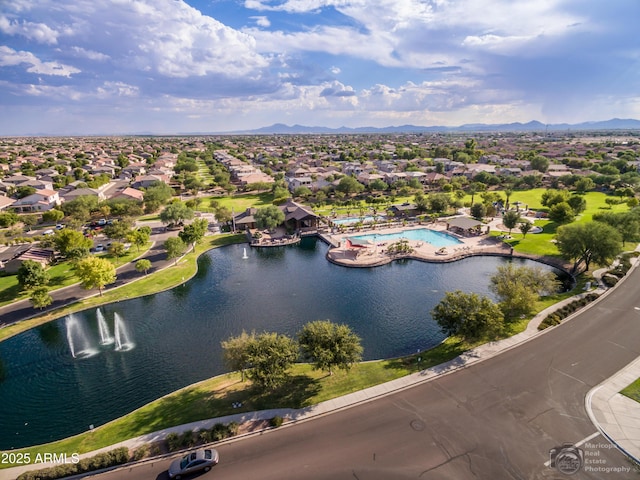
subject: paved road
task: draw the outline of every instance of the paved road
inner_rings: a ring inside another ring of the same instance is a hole
[[[201,478],[222,478],[226,480],[341,479],[559,479],[568,477],[547,464],[550,449],[568,442],[581,444],[585,454],[585,466],[570,479],[638,478],[625,457],[597,433],[585,410],[585,395],[593,387],[612,375],[640,355],[640,269],[636,269],[621,287],[578,317],[516,348],[465,369],[375,401],[302,423],[219,446],[221,462],[212,473]],[[164,479],[169,459],[102,475],[101,479]]]
[[[78,301],[90,295],[97,294],[95,290],[87,290],[78,284],[50,292],[54,303],[41,311],[36,311],[29,300],[24,300],[0,307],[0,325],[5,325],[29,318],[35,315],[65,306]],[[143,254],[140,258],[148,258],[152,263],[152,267],[148,272],[152,273],[167,266],[171,263],[166,260],[166,253],[163,246],[167,237],[177,235],[177,232],[165,233],[163,228],[159,222],[152,223],[146,222],[152,229],[151,241],[155,242],[150,250]],[[123,265],[117,268],[117,278],[116,282],[107,286],[104,291],[112,289],[139,278],[143,275],[135,270],[135,261]]]

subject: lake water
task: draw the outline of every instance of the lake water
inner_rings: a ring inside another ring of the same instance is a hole
[[[476,257],[449,264],[432,264],[415,261],[401,261],[374,268],[346,268],[329,263],[325,258],[327,246],[314,238],[306,238],[297,246],[247,250],[249,259],[242,258],[245,245],[234,245],[210,251],[200,258],[198,276],[173,290],[101,307],[100,311],[112,337],[116,313],[135,348],[116,351],[115,344],[101,345],[97,309],[75,314],[75,326],[70,331],[75,351],[88,348],[96,354],[85,358],[72,357],[66,319],[62,318],[0,343],[0,357],[6,372],[5,380],[0,383],[0,450],[52,441],[88,430],[90,425],[99,426],[161,396],[193,383],[224,372],[220,342],[243,331],[276,331],[294,336],[306,322],[322,319],[348,324],[362,339],[365,359],[401,356],[437,345],[444,338],[429,313],[449,289],[488,294],[488,279],[505,260],[497,257]]]

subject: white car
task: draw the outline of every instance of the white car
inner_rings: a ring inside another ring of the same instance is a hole
[[[208,471],[219,462],[219,455],[216,449],[201,449],[189,453],[181,458],[172,462],[168,470],[169,478],[179,480],[185,475],[201,471],[207,472]]]

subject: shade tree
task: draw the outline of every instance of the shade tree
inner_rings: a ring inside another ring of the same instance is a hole
[[[329,375],[333,375],[333,368],[349,370],[353,364],[361,360],[363,350],[360,339],[347,325],[334,323],[328,320],[318,320],[306,324],[298,334],[298,341],[303,357],[313,363],[316,369],[328,371]]]
[[[467,340],[473,340],[483,337],[494,337],[502,330],[504,319],[501,309],[490,298],[473,293],[466,293],[458,290],[453,292],[446,292],[444,297],[431,312],[432,316],[446,335],[458,335]]]

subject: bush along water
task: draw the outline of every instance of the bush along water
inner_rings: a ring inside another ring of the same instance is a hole
[[[580,299],[575,300],[550,314],[540,323],[538,329],[542,330],[548,327],[558,325],[564,319],[581,308],[582,308],[599,297],[599,294],[591,293]]]
[[[49,468],[24,473],[18,476],[17,480],[52,480],[64,478],[71,476],[121,465],[129,461],[129,450],[125,447],[121,447],[91,457],[83,459],[76,463],[68,463]]]

